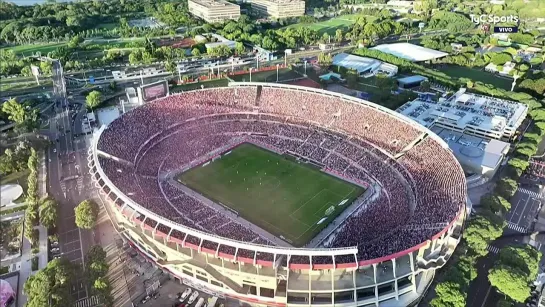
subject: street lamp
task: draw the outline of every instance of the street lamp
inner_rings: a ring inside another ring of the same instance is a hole
[[[286,68],[287,66],[287,59],[288,53],[286,49],[285,51],[285,63],[284,64]]]
[[[279,80],[279,65],[281,64],[276,64],[276,71],[277,75],[276,82],[280,81]]]
[[[254,68],[250,68],[249,70],[250,74],[249,78],[250,76],[250,82],[252,82],[252,69]]]
[[[307,73],[307,60],[305,60],[304,63],[304,74],[306,77]]]

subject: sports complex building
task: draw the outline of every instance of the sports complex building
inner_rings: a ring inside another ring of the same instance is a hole
[[[416,304],[431,283],[436,270],[446,263],[461,238],[462,225],[466,215],[466,181],[462,169],[444,141],[425,127],[400,114],[360,99],[319,89],[280,84],[231,82],[228,87],[197,90],[160,98],[130,111],[95,132],[88,156],[90,170],[114,222],[128,241],[143,255],[182,282],[218,295],[231,297],[255,304],[278,306],[410,306]]]
[[[240,6],[225,0],[188,0],[188,9],[191,14],[204,20],[210,23],[218,22],[222,22],[226,20],[237,20],[240,16]]]

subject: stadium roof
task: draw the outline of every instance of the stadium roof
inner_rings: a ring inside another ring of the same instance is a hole
[[[343,67],[349,69],[353,69],[360,73],[372,70],[380,66],[382,62],[375,59],[353,55],[345,53],[340,53],[335,55],[332,60],[332,64]]]
[[[427,48],[409,43],[395,43],[391,44],[382,44],[370,49],[376,50],[396,56],[413,62],[428,61],[428,60],[440,58],[448,55],[448,53],[443,52]]]

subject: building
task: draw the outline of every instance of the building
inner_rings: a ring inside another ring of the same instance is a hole
[[[472,175],[476,175],[480,178],[492,178],[498,169],[508,152],[510,147],[509,143],[493,139],[486,139],[458,132],[437,126],[430,129],[443,139],[448,145],[466,173]]]
[[[403,1],[393,0],[386,3],[377,3],[355,4],[347,4],[342,6],[345,8],[349,8],[355,10],[360,10],[372,8],[379,9],[388,9],[401,14],[410,13],[414,11],[414,7],[415,1]]]
[[[356,70],[359,76],[368,78],[377,74],[383,73],[390,77],[394,76],[398,70],[397,66],[374,59],[345,53],[339,53],[334,56],[332,60],[332,65],[343,67],[349,69]]]
[[[510,62],[507,62],[503,65],[497,65],[493,63],[489,63],[485,68],[485,72],[486,71],[494,73],[498,73],[502,75],[509,75],[511,71],[515,68],[516,64],[512,62],[508,61]]]
[[[450,97],[442,98],[436,101],[428,96],[423,95],[415,100],[407,103],[400,107],[397,111],[418,122],[427,128],[439,127],[466,134],[484,138],[501,140],[508,142],[514,138],[517,130],[526,117],[528,110],[528,106],[517,102],[504,100],[492,97],[483,96],[466,92],[466,89],[462,88],[456,93]]]
[[[229,40],[222,36],[217,34],[211,34],[205,34],[210,36],[216,40],[215,42],[211,42],[205,43],[205,46],[207,50],[209,49],[216,48],[222,45],[226,46],[231,49],[235,49],[236,43],[237,42]]]
[[[281,18],[296,17],[301,16],[305,14],[305,2],[302,0],[250,0],[251,8],[258,15],[270,18],[274,18],[278,19]]]
[[[414,76],[410,76],[402,78],[397,79],[397,80],[399,87],[406,89],[417,87],[421,85],[423,81],[428,81],[428,78],[418,75],[412,75]]]
[[[382,44],[370,49],[376,50],[402,58],[412,62],[422,62],[440,58],[448,55],[448,53],[443,52],[420,46],[409,43],[394,43],[390,44]]]
[[[229,2],[225,0],[188,0],[188,4],[189,12],[195,16],[200,18],[204,20],[209,23],[220,22],[231,19],[235,20],[240,17],[240,6]]]

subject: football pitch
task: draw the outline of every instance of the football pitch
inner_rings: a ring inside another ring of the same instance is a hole
[[[238,212],[243,218],[277,236],[282,236],[297,247],[302,247],[324,228],[359,196],[363,193],[365,189],[327,174],[312,166],[261,148],[252,144],[244,143],[209,164],[198,166],[178,175],[177,180],[197,192]]]

